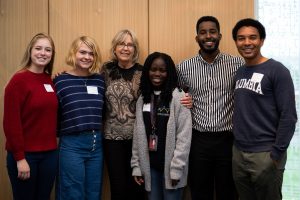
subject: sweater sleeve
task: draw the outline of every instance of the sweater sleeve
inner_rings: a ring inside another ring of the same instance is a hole
[[[9,146],[9,150],[12,152],[15,159],[17,161],[25,158],[24,153],[24,141],[21,116],[21,111],[23,106],[25,106],[26,93],[26,89],[22,87],[23,85],[21,79],[14,76],[7,85],[5,89],[4,100],[4,107],[3,124],[4,132],[6,137],[7,147]]]
[[[271,151],[271,158],[274,160],[280,160],[283,154],[287,149],[292,138],[295,130],[295,126],[297,119],[296,109],[295,102],[295,96],[293,82],[290,73],[285,67],[281,67],[274,75],[273,89],[278,112],[280,117],[279,116],[279,121],[276,135],[276,139]]]
[[[138,148],[138,129],[137,131],[138,124],[138,120],[142,119],[141,118],[140,113],[142,112],[138,107],[139,104],[140,106],[142,99],[142,97],[139,97],[139,98],[136,105],[137,105],[136,112],[136,118],[134,126],[133,136],[132,151],[131,164],[132,172],[132,176],[142,176],[142,171],[141,173],[140,165],[139,161],[140,161],[139,157]]]
[[[182,105],[180,102],[180,98],[185,94],[183,92],[173,96],[173,98],[175,102],[175,115],[176,131],[175,135],[176,135],[175,143],[176,141],[174,153],[171,163],[170,170],[170,175],[171,179],[175,179],[178,180],[182,178],[183,173],[184,169],[188,164],[188,160],[190,149],[192,133],[192,119],[190,110]]]

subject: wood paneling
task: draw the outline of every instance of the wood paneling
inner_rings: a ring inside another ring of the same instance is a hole
[[[201,16],[208,15],[214,16],[219,20],[221,28],[221,32],[223,36],[220,45],[220,50],[233,54],[238,55],[231,36],[231,30],[237,21],[242,18],[254,16],[253,1],[229,0],[169,0],[150,0],[149,5],[149,53],[156,51],[161,51],[170,54],[176,63],[177,63],[198,53],[199,47],[195,40],[196,32],[196,22]]]
[[[106,62],[109,58],[109,50],[111,46],[111,41],[114,35],[120,30],[126,28],[133,30],[136,33],[140,43],[141,49],[141,60],[144,59],[148,52],[148,0],[84,0],[86,1],[78,0],[50,0],[50,32],[56,44],[57,49],[56,70],[65,69],[66,64],[64,62],[65,57],[72,41],[77,37],[83,35],[87,35],[93,37],[99,44],[102,55],[102,60]]]
[[[6,169],[6,152],[4,148],[5,140],[2,124],[3,114],[3,94],[5,85],[15,71],[19,69],[19,65],[27,45],[30,41],[33,35],[39,32],[48,32],[48,0],[38,0],[0,0],[0,43],[1,45],[0,56],[0,121],[1,125],[0,132],[0,199],[5,200],[12,199],[10,183],[9,182]]]

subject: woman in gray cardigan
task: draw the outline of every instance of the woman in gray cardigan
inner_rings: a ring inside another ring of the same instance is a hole
[[[138,185],[145,183],[145,188],[148,193],[148,200],[178,200],[182,198],[183,188],[187,183],[188,165],[188,160],[190,148],[192,128],[192,122],[190,110],[180,103],[180,99],[184,96],[184,92],[177,88],[177,76],[174,62],[167,54],[156,52],[149,55],[146,60],[143,69],[140,88],[142,94],[139,98],[136,105],[136,119],[133,136],[133,143],[131,164],[132,170],[132,174]]]

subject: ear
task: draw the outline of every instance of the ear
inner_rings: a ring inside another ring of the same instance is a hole
[[[220,32],[219,36],[219,40],[223,39],[222,38],[222,34]]]
[[[265,45],[264,44],[265,39],[261,39],[261,46]]]
[[[195,40],[198,44],[198,35],[195,36]]]

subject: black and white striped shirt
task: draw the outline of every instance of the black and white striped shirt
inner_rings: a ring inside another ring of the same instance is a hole
[[[179,84],[183,87],[189,87],[189,92],[193,98],[193,106],[192,110],[193,120],[193,128],[201,132],[209,132],[232,131],[233,98],[233,93],[234,85],[233,79],[236,73],[236,71],[240,66],[244,64],[244,59],[223,53],[219,53],[211,64],[207,62],[199,54],[180,63],[177,68],[179,80]]]

